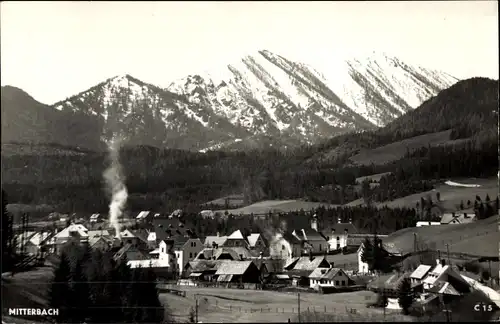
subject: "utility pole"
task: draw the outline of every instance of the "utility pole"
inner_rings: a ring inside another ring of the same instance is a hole
[[[198,295],[195,295],[195,322],[198,323]]]
[[[300,324],[301,320],[300,301],[300,292],[298,292],[298,321]]]

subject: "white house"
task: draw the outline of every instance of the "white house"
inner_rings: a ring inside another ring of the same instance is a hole
[[[349,277],[342,269],[336,268],[317,268],[309,275],[310,283],[310,287],[316,289],[320,287],[343,287],[350,286],[351,282],[352,282]]]
[[[195,259],[199,252],[203,249],[203,245],[201,241],[197,238],[186,238],[184,241],[179,238],[174,241],[166,240],[162,240],[159,245],[158,261],[159,260],[168,266],[172,266],[179,274],[183,273],[186,265],[191,261]]]
[[[356,234],[358,231],[355,226],[351,223],[339,223],[334,224],[329,235],[328,240],[329,250],[332,251],[340,249],[346,247],[348,244],[348,238],[349,234]]]
[[[470,289],[469,285],[461,275],[455,271],[448,265],[446,265],[444,261],[440,259],[436,260],[436,265],[427,275],[422,282],[424,290],[428,291],[441,286],[447,282],[452,284],[454,290],[461,292],[466,291]]]
[[[419,221],[416,223],[416,227],[429,226],[434,226],[441,225],[441,222],[425,221]]]
[[[240,230],[237,230],[227,237],[227,239],[224,244],[225,247],[248,247],[249,244],[246,238],[245,238]]]
[[[90,223],[96,223],[102,221],[101,216],[101,215],[97,213],[90,215]]]
[[[421,264],[410,276],[410,278],[412,286],[416,286],[422,283],[422,281],[430,271],[433,268],[430,266]]]
[[[142,211],[136,216],[136,220],[139,221],[143,221],[147,220],[148,216],[150,215],[150,211]]]
[[[70,239],[75,238],[81,242],[85,242],[88,241],[88,232],[89,232],[87,228],[81,224],[72,224],[62,230],[54,236],[55,242],[56,245],[60,245],[65,243],[70,240]]]
[[[266,246],[266,244],[261,234],[259,233],[251,233],[247,238],[247,239],[249,246],[250,249],[261,250],[265,248]]]

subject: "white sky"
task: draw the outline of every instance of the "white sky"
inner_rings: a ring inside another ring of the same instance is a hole
[[[459,78],[482,76],[498,79],[498,1],[312,2],[35,2],[3,2],[1,8],[1,83],[22,88],[39,101],[50,104],[82,91],[110,77],[127,73],[147,82],[166,87],[175,79],[208,69],[223,68],[229,63],[239,60],[242,55],[262,49],[267,49],[291,59],[298,59],[324,71],[339,52],[382,51],[408,62],[445,71]]]

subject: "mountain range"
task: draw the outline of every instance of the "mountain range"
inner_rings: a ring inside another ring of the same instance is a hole
[[[54,143],[101,151],[105,143],[117,134],[129,143],[201,151],[216,149],[253,148],[267,146],[292,146],[315,143],[339,134],[377,129],[404,115],[459,80],[444,72],[407,64],[396,58],[379,52],[365,57],[353,57],[347,60],[332,60],[331,68],[321,72],[309,65],[263,50],[248,56],[221,69],[188,76],[173,82],[165,89],[126,75],[113,77],[89,89],[49,106],[39,103],[23,91],[13,87],[2,87],[2,142]]]

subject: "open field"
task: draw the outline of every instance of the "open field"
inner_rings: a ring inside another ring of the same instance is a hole
[[[462,200],[465,205],[469,199],[472,203],[475,199],[476,195],[479,195],[483,201],[488,194],[492,201],[498,196],[498,182],[497,178],[479,179],[453,179],[452,181],[465,184],[478,184],[481,186],[476,188],[472,187],[451,186],[444,183],[444,182],[436,187],[436,189],[396,199],[390,202],[378,203],[379,207],[385,205],[391,208],[400,207],[415,207],[416,203],[419,202],[421,197],[426,198],[429,194],[435,202],[436,198],[436,192],[440,193],[441,204],[446,210],[455,211]]]
[[[414,137],[372,149],[368,150],[362,150],[357,154],[351,157],[350,159],[354,164],[361,165],[367,165],[371,164],[382,165],[403,158],[407,151],[411,151],[423,147],[427,147],[428,145],[435,146],[444,144],[450,141],[450,136],[451,130],[440,132],[432,133]]]
[[[429,226],[407,228],[393,233],[383,240],[385,244],[396,247],[404,253],[409,253],[414,251],[414,244],[415,234],[418,241],[427,244],[430,248],[442,251],[444,256],[447,253],[446,244],[449,244],[449,249],[450,253],[462,253],[487,257],[498,257],[499,248],[498,241],[498,217],[491,217],[485,220],[481,220],[468,224]]]
[[[12,277],[8,274],[2,274],[2,305],[5,309],[10,307],[31,308],[42,308],[47,307],[48,303],[47,296],[48,290],[53,273],[53,269],[49,267],[41,267],[30,271],[17,273]]]
[[[333,207],[337,206],[326,203],[311,202],[298,200],[266,200],[244,207],[236,209],[228,209],[227,212],[234,215],[247,214],[266,214],[270,212],[289,212],[301,210],[308,211],[317,208],[321,206],[328,207]],[[219,212],[224,212],[227,210],[219,210]]]
[[[202,322],[285,322],[289,319],[294,320],[297,315],[298,307],[298,297],[297,293],[278,292],[272,291],[214,288],[179,287],[186,292],[186,297],[181,297],[170,294],[161,294],[160,298],[172,311],[175,320],[184,322],[188,319],[190,307],[195,308],[195,301],[198,297],[198,319]],[[320,313],[330,313],[349,321],[373,321],[382,320],[383,316],[382,310],[365,307],[367,304],[374,301],[376,297],[375,293],[364,291],[324,295],[313,293],[300,293],[300,304],[301,312],[310,311]],[[349,312],[355,308],[355,314]],[[404,319],[409,320],[410,316]],[[390,314],[386,319],[390,319]]]
[[[403,207],[414,208],[417,202],[420,202],[420,198],[426,198],[430,195],[436,202],[436,193],[440,192],[440,204],[445,210],[454,211],[458,209],[461,201],[463,201],[465,205],[469,199],[473,203],[477,194],[484,200],[487,194],[493,201],[498,195],[498,181],[496,177],[486,179],[467,178],[465,179],[452,179],[450,181],[462,184],[477,184],[481,187],[476,187],[454,186],[446,184],[444,179],[441,184],[437,185],[435,189],[403,197],[387,202],[381,202],[377,203],[378,207],[386,206],[392,208]],[[364,199],[361,198],[345,204],[345,206],[358,206],[364,204]],[[376,177],[380,175],[372,175]]]

